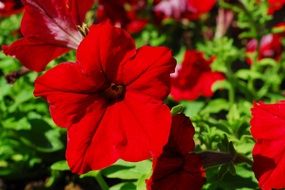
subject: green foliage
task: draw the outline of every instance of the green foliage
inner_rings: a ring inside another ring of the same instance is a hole
[[[18,80],[15,84],[11,85],[7,83],[4,77],[4,72],[0,79],[1,88],[0,95],[0,121],[1,119],[0,128],[0,159],[1,165],[0,176],[11,177],[24,177],[29,174],[23,171],[34,170],[43,162],[52,162],[54,154],[64,149],[64,144],[62,140],[62,136],[64,133],[58,128],[54,127],[49,115],[46,105],[43,101],[34,98],[32,94],[33,88],[33,81],[35,77],[35,74],[30,74]],[[16,174],[20,172],[25,174],[20,176]],[[4,67],[1,64],[0,67]]]
[[[131,187],[134,189],[133,186],[130,186],[130,182],[135,185],[136,189],[137,190],[145,190],[146,188],[145,184],[145,180],[149,178],[151,174],[151,162],[150,160],[146,160],[141,162],[133,163],[125,162],[121,160],[120,160],[112,166],[102,171],[102,174],[108,178],[116,178],[124,180],[127,180],[127,182],[118,184],[110,188],[111,190],[115,189],[126,190]],[[117,187],[119,186],[120,188]]]
[[[17,80],[15,84],[8,84],[5,78],[5,75],[19,68],[19,64],[13,59],[4,55],[1,51],[0,54],[0,87],[1,85],[0,95],[0,177],[11,179],[22,179],[29,178],[36,176],[46,175],[49,171],[48,166],[42,167],[42,165],[49,165],[64,155],[61,153],[64,149],[64,143],[63,138],[65,132],[60,129],[55,127],[49,115],[47,107],[44,101],[34,98],[32,93],[33,91],[33,83],[37,75],[36,73],[31,73]],[[20,16],[16,15],[0,21],[0,29],[1,33],[0,40],[0,44],[10,43],[18,36],[16,31],[19,27],[20,20]],[[43,169],[38,170],[39,166]]]
[[[232,39],[225,37],[221,37],[223,38],[219,38],[212,40],[214,41],[207,41],[207,42],[203,44],[203,43],[198,44],[198,49],[205,53],[205,54],[209,56],[214,57],[214,61],[211,65],[212,69],[215,71],[219,71],[225,73],[230,72],[229,68],[234,61],[243,59],[245,58],[241,56],[244,55],[242,51],[237,48],[233,43],[234,43]]]
[[[240,29],[243,29],[243,33],[242,31],[239,36],[241,38],[255,38],[259,39],[265,34],[269,32],[265,27],[268,21],[269,21],[273,18],[268,14],[268,4],[267,0],[262,0],[258,1],[252,0],[238,0],[236,5],[232,5],[234,4],[227,3],[223,0],[219,1],[221,7],[223,7],[231,10],[237,13],[237,24]]]

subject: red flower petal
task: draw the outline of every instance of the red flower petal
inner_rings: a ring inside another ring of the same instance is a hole
[[[67,159],[73,172],[82,173],[92,169],[100,169],[109,165],[121,158],[127,161],[140,161],[155,156],[159,155],[163,146],[166,142],[169,131],[170,117],[169,109],[159,101],[154,100],[150,97],[133,93],[127,93],[124,100],[108,107],[105,111],[89,113],[79,123],[72,126],[68,131],[68,137],[69,137],[67,153]],[[104,114],[100,120],[95,122],[94,119],[104,112]]]
[[[91,103],[94,108],[87,112],[84,116],[79,122],[75,123],[69,128],[67,133],[68,137],[67,141],[66,158],[72,172],[80,174],[87,172],[91,170],[101,169],[108,166],[116,161],[119,157],[117,152],[120,147],[120,144],[124,144],[125,139],[116,122],[118,117],[112,110],[107,112],[108,108],[105,103],[104,99],[97,99]]]
[[[285,4],[285,0],[268,0],[269,8],[268,12],[269,14],[273,14],[277,11],[281,9]]]
[[[160,154],[164,145],[167,143],[168,136],[170,131],[171,119],[170,110],[161,100],[157,100],[152,97],[139,92],[135,92],[131,91],[127,91],[125,99],[122,102],[122,106],[120,110],[122,111],[121,120],[122,124],[121,127],[124,131],[126,136],[127,136],[128,142],[122,153],[122,158],[128,161],[137,161],[152,157],[158,157]],[[123,117],[127,115],[129,117]]]
[[[194,190],[201,190],[203,185],[205,182],[205,172],[204,170],[201,162],[199,156],[198,156],[194,154],[190,154],[187,158],[187,164],[191,166],[191,170],[178,170],[181,165],[177,165],[175,169],[174,167],[172,172],[170,172],[169,168],[168,168],[164,166],[169,166],[170,162],[171,164],[171,160],[174,161],[174,159],[173,158],[168,160],[166,159],[161,158],[156,164],[155,171],[156,173],[154,173],[151,180],[150,179],[148,190],[185,190],[189,189]],[[159,174],[158,173],[166,175],[163,177],[154,179],[155,175],[155,174]],[[164,167],[163,171],[161,167]]]
[[[65,0],[68,5],[68,9],[69,8],[72,21],[77,25],[81,25],[85,20],[86,13],[90,10],[95,2],[95,0],[85,0],[83,4],[82,1],[76,0]]]
[[[280,102],[276,104],[267,104],[259,103],[255,104],[252,110],[251,131],[253,136],[256,141],[256,144],[253,150],[253,156],[254,160],[253,169],[259,182],[259,186],[264,190],[278,189],[285,188],[285,177],[284,173],[285,169],[285,114],[285,102]]]
[[[200,190],[205,182],[205,172],[199,157],[198,155],[188,153],[194,149],[193,134],[194,136],[194,129],[190,120],[186,116],[182,115],[174,115],[172,121],[172,127],[171,132],[168,143],[164,148],[162,155],[158,159],[154,159],[153,164],[153,174],[151,178],[148,182],[148,190],[184,190],[189,189]]]
[[[184,155],[188,153],[193,150],[195,146],[193,138],[194,136],[194,128],[189,118],[181,114],[173,116],[172,124],[171,133],[168,144],[166,147],[166,149],[170,148],[171,149],[178,152],[178,154]]]
[[[132,34],[138,33],[143,30],[146,25],[147,25],[148,21],[144,19],[137,19],[131,22],[126,26],[126,30]]]
[[[224,80],[224,77],[222,73],[216,72],[211,71],[210,64],[212,63],[212,59],[206,60],[201,52],[188,50],[186,51],[184,60],[182,64],[182,67],[178,70],[177,75],[173,77],[172,82],[171,94],[174,100],[178,101],[183,100],[194,100],[202,96],[207,97],[211,97],[213,94],[212,87],[215,82],[219,80]]]
[[[136,33],[141,31],[147,23],[147,21],[141,18],[139,18],[138,13],[142,10],[146,8],[146,0],[135,0],[137,1],[129,0],[121,0],[117,1],[107,0],[99,0],[99,7],[97,11],[97,18],[100,22],[106,19],[110,19],[112,23],[116,26],[122,27],[131,33]]]
[[[24,0],[25,10],[21,25],[21,31],[24,37],[24,39],[20,42],[16,42],[10,46],[6,46],[5,49],[6,54],[17,57],[22,63],[22,64],[31,69],[38,71],[43,69],[45,65],[56,57],[66,52],[69,48],[76,49],[83,38],[77,28],[77,25],[82,25],[83,17],[88,9],[92,6],[94,0],[86,0],[86,3],[79,3],[78,0],[48,0],[44,1],[36,0]],[[37,47],[38,48],[36,56],[46,58],[42,60],[33,58],[35,57],[31,55]],[[62,49],[60,54],[57,48]],[[76,9],[75,5],[80,4]],[[53,47],[56,50],[52,50]],[[49,53],[51,53],[52,57]]]
[[[130,61],[126,61],[121,64],[118,71],[116,80],[120,83],[123,82],[127,85],[127,90],[132,91],[139,92],[149,96],[155,97],[159,99],[163,99],[169,94],[170,78],[169,73],[174,72],[176,62],[172,55],[171,51],[169,49],[162,47],[155,47],[145,46],[137,50],[136,54]]]
[[[77,23],[77,20],[72,20],[78,17],[76,15],[72,15],[69,13],[80,14],[76,12],[70,12],[70,2],[65,0],[50,0],[46,1],[34,0],[24,0],[25,6],[25,13],[23,17],[21,28],[24,37],[29,38],[37,39],[42,41],[48,43],[59,46],[71,48],[76,49],[82,39],[82,35],[80,33],[77,29],[77,25],[81,25],[83,23]]]
[[[214,6],[216,4],[216,0],[188,0],[188,9],[192,11],[194,13],[199,15],[205,13],[209,12]]]
[[[105,82],[103,77],[97,77],[97,81],[92,80],[95,78],[90,78],[86,76],[82,75],[81,68],[79,64],[71,63],[65,63],[55,67],[55,68],[50,70],[40,77],[35,81],[35,90],[34,92],[35,96],[41,96],[46,98],[50,105],[50,109],[51,115],[54,121],[60,126],[64,127],[68,127],[77,122],[87,113],[92,109],[92,102],[97,101],[98,97],[96,93],[99,89],[103,87]]]
[[[18,59],[22,61],[20,62],[26,67],[35,71],[42,71],[45,67],[47,63],[59,56],[67,52],[68,50],[69,49],[58,47],[56,47],[52,45],[35,40],[30,40],[25,38],[19,40],[15,42],[9,46],[3,46],[3,50],[5,54],[14,56]]]
[[[21,1],[22,0],[1,0],[0,3],[0,16],[9,16],[13,14],[20,13],[18,12],[22,11],[23,5]]]
[[[119,65],[126,56],[128,52],[135,49],[135,45],[133,40],[129,34],[123,30],[118,28],[113,27],[109,22],[104,22],[97,25],[93,25],[90,29],[89,33],[79,46],[77,53],[77,58],[78,62],[82,64],[84,72],[89,75],[96,76],[96,73],[103,71],[106,75],[109,81],[114,81]]]

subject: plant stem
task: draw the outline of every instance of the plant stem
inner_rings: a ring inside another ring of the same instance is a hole
[[[105,181],[100,172],[97,172],[95,176],[94,175],[95,178],[102,190],[109,190],[109,186],[108,185]]]
[[[246,163],[250,165],[254,164],[253,163],[253,161],[245,156],[241,154],[237,153],[235,158],[234,163]]]
[[[237,153],[234,154],[229,152],[220,152],[208,151],[204,151],[206,152],[197,153],[201,159],[202,162],[204,167],[207,168],[230,163],[237,164],[242,163],[246,163],[250,165],[252,165],[253,161],[245,156],[241,154]]]

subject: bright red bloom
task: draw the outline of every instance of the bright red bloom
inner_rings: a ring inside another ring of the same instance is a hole
[[[93,0],[87,0],[83,3],[78,0],[22,0],[25,6],[25,10],[21,26],[21,31],[24,37],[11,45],[3,47],[4,52],[8,55],[14,56],[21,61],[22,64],[28,68],[36,71],[40,71],[44,69],[47,64],[52,60],[66,52],[70,49],[76,49],[83,38],[82,35],[78,29],[78,25],[82,25],[85,17],[85,14],[93,4]]]
[[[172,94],[173,99],[177,101],[182,100],[193,100],[199,98],[200,96],[209,97],[213,96],[212,86],[216,81],[225,79],[221,73],[217,72],[213,72],[210,67],[211,62],[212,63],[213,59],[206,60],[202,52],[191,50],[187,50],[185,54],[184,60],[182,63],[181,68],[179,68],[176,74],[172,79],[171,96]]]
[[[194,150],[195,145],[193,139],[194,132],[194,128],[189,118],[184,115],[181,114],[173,116],[172,121],[172,126],[170,135],[169,140],[162,153],[161,156],[153,161],[153,174],[151,178],[148,182],[148,190],[185,190],[189,189],[194,190],[201,190],[205,180],[205,172],[201,162],[199,156],[189,152]]]
[[[111,0],[99,0],[99,7],[97,11],[97,18],[100,20],[110,19],[114,25],[124,28],[129,32],[132,33],[137,33],[141,31],[145,26],[147,24],[147,20],[139,17],[138,15],[140,11],[146,8],[146,0],[115,0],[117,1]]]
[[[193,20],[193,19],[197,19],[203,14],[204,14],[208,12],[212,9],[216,2],[216,0],[162,0],[155,6],[154,11],[157,13],[162,13],[167,17],[171,17],[177,19],[185,18]]]
[[[259,182],[259,185],[262,190],[268,190],[285,188],[285,177],[284,173],[285,169],[285,100],[276,104],[272,104],[256,103],[252,109],[251,132],[256,142],[253,151],[253,156],[254,160],[253,169],[257,178]]]
[[[285,4],[285,0],[268,0],[269,8],[268,12],[270,13],[268,14],[275,14],[273,13],[281,9]]]
[[[260,47],[258,51],[258,59],[260,60],[264,58],[272,58],[276,60],[279,60],[282,53],[282,43],[281,38],[279,35],[269,34],[267,35],[262,37],[261,41],[260,42]],[[257,41],[258,40],[254,39],[250,41],[249,41],[246,47],[246,50],[247,54],[253,53],[256,51],[257,45]],[[246,60],[248,64],[252,64],[252,60],[249,58]]]
[[[72,171],[78,173],[83,173],[92,169],[100,169],[113,163],[119,158],[129,161],[139,161],[159,155],[163,146],[167,141],[171,123],[170,109],[162,102],[169,93],[170,73],[174,71],[175,61],[170,51],[166,48],[145,46],[139,49],[135,49],[134,42],[129,34],[121,29],[113,27],[110,23],[103,23],[91,27],[90,31],[80,45],[77,51],[77,63],[69,63],[61,64],[50,70],[36,80],[35,85],[35,95],[45,97],[50,105],[50,112],[53,119],[59,126],[66,127],[68,131],[68,137],[66,157]]]
[[[7,16],[18,13],[22,10],[23,6],[22,2],[20,1],[22,0],[0,0],[0,16]]]

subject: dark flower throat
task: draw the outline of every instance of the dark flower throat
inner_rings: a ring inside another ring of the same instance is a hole
[[[104,98],[105,97],[112,102],[119,101],[123,99],[125,94],[125,86],[123,85],[119,85],[114,83],[110,83],[112,84],[105,90],[103,94],[104,94]]]

